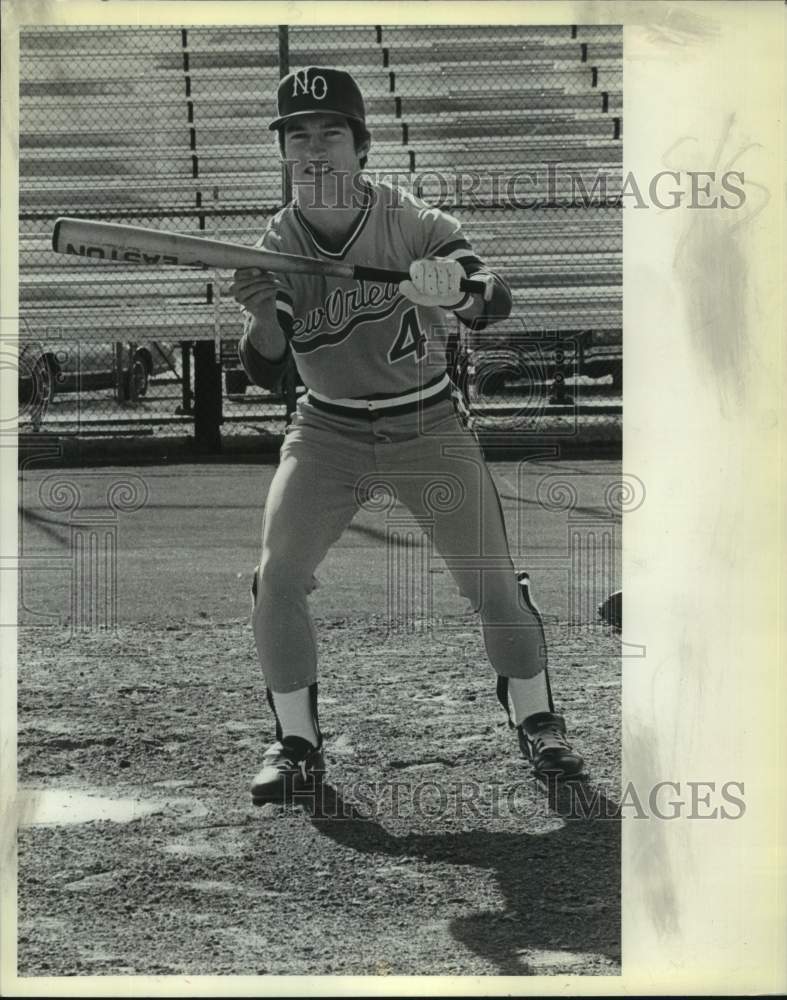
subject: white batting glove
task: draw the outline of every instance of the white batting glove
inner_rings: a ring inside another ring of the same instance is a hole
[[[460,289],[460,283],[466,276],[464,270],[458,261],[448,258],[428,258],[414,261],[409,267],[410,279],[400,282],[399,289],[405,297],[417,304],[427,306],[438,306],[453,310],[467,299],[467,295]]]

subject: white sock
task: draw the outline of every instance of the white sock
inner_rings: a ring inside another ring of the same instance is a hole
[[[543,670],[531,678],[508,678],[508,693],[515,725],[519,725],[530,715],[540,712],[550,711],[548,693],[546,681],[546,671]]]
[[[284,736],[299,736],[309,741],[312,745],[317,746],[318,737],[312,712],[310,692],[309,687],[304,687],[291,692],[272,692],[274,705],[281,727]]]

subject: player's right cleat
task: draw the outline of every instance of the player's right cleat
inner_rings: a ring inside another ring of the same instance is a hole
[[[292,798],[295,793],[314,790],[324,777],[325,763],[321,746],[315,747],[305,739],[297,736],[285,736],[281,741],[273,744],[263,755],[263,766],[253,780],[251,790],[253,805],[259,805],[269,802],[284,802]]]

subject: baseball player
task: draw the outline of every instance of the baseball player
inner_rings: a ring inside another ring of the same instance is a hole
[[[519,581],[510,556],[499,497],[474,434],[466,427],[449,377],[451,312],[466,326],[479,329],[510,314],[509,287],[476,256],[456,219],[393,185],[374,182],[362,172],[370,146],[362,94],[351,75],[335,68],[310,66],[287,75],[278,88],[278,114],[271,123],[292,180],[294,199],[273,217],[257,245],[266,249],[409,272],[409,280],[393,284],[245,269],[236,271],[231,292],[246,314],[238,353],[250,380],[268,389],[278,387],[291,352],[305,388],[286,434],[264,509],[261,556],[252,585],[254,636],[277,733],[251,786],[254,803],[284,799],[320,779],[325,769],[319,718],[315,634],[307,603],[316,569],[362,505],[382,485],[412,512],[444,559],[460,591],[479,612],[487,654],[498,677],[497,693],[518,733],[520,748],[539,775],[566,777],[582,772],[583,759],[568,743],[564,719],[555,713],[548,680],[544,631],[524,573]],[[462,280],[482,281],[483,294],[462,291]]]

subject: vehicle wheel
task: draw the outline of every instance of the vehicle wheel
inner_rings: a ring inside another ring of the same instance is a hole
[[[37,359],[32,370],[32,406],[44,408],[51,402],[56,390],[57,371],[56,364],[49,358],[42,356]]]
[[[481,396],[494,396],[503,392],[510,380],[516,377],[516,372],[508,368],[492,364],[481,368],[477,375],[476,391]]]
[[[132,368],[132,376],[135,385],[137,398],[142,398],[147,394],[149,383],[150,372],[147,361],[144,355],[139,354],[135,356]]]
[[[126,397],[138,399],[143,398],[147,393],[149,381],[149,374],[148,367],[142,355],[135,355],[130,371],[125,372],[125,379]]]
[[[57,371],[56,361],[45,356],[39,356],[30,366],[24,365],[20,367],[18,387],[18,401],[20,418],[27,412],[34,429],[38,429],[50,403],[55,393],[55,387]]]
[[[149,387],[150,379],[154,376],[153,360],[150,352],[146,349],[140,349],[135,355],[135,366],[137,362],[141,363],[144,368],[145,374],[144,379],[138,377],[138,387],[137,385],[138,396],[143,396],[147,394]]]
[[[228,370],[225,374],[225,378],[226,392],[228,396],[244,395],[248,384],[246,373],[238,370]]]
[[[490,372],[482,382],[482,394],[488,396],[500,394],[505,386],[505,376],[498,372]]]

